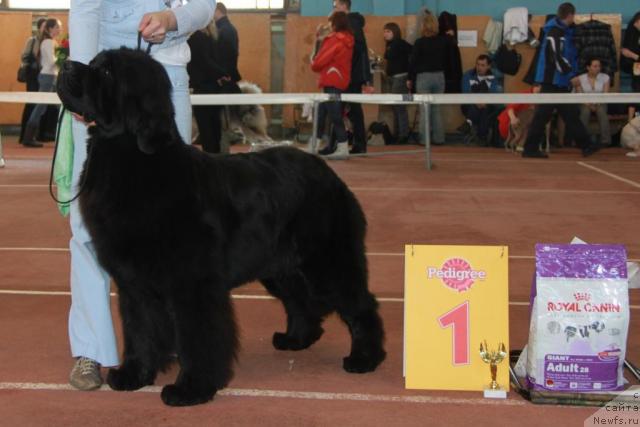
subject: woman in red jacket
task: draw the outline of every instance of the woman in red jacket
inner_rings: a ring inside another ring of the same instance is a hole
[[[313,60],[311,67],[314,72],[320,73],[319,82],[319,87],[323,89],[324,93],[333,94],[341,94],[349,87],[350,80],[354,40],[348,21],[347,14],[343,12],[334,12],[329,19],[332,31],[324,40],[318,53]],[[348,141],[342,115],[342,107],[340,101],[329,101],[321,105],[319,112],[318,131],[317,137],[322,139],[324,132],[324,124],[328,113],[332,124],[335,138],[331,138],[327,147],[320,151],[320,155],[326,155],[331,159],[347,159],[349,154]]]

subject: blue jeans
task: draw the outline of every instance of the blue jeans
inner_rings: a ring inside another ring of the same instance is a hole
[[[44,74],[38,74],[39,92],[53,92],[54,90],[56,79],[56,75]],[[36,127],[39,125],[41,117],[46,112],[48,105],[46,104],[37,104],[33,110],[27,123],[28,126],[32,127]]]
[[[394,115],[394,124],[395,136],[399,139],[407,138],[409,134],[409,121],[407,107],[406,105],[393,105],[392,108]],[[388,92],[394,94],[407,94],[408,92],[407,83],[408,77],[407,73],[395,76],[388,77]]]
[[[70,278],[72,298],[68,328],[71,350],[74,357],[84,356],[97,361],[104,367],[117,366],[119,361],[110,307],[110,276],[99,266],[91,239],[80,213],[78,201],[71,203],[70,220],[72,235],[70,242],[71,260],[71,274]],[[71,39],[72,59],[87,63],[92,59],[93,55],[91,43],[98,43],[98,50],[117,48],[124,46],[136,48],[137,28],[144,10],[140,9],[139,13],[121,14],[122,20],[116,23],[105,21],[109,15],[112,19],[116,15],[103,13],[100,25],[95,27],[91,14],[71,13],[69,22]],[[191,108],[189,94],[189,78],[185,66],[165,66],[164,67],[172,84],[172,99],[175,111],[175,119],[179,132],[185,143],[191,143]],[[73,126],[74,144],[73,182],[74,194],[77,194],[80,176],[87,154],[87,134],[85,125],[74,120]],[[128,8],[137,1],[119,3]],[[80,11],[83,2],[77,2]]]
[[[421,94],[437,94],[444,93],[445,87],[445,78],[443,72],[425,72],[417,75],[416,88],[416,93]],[[437,144],[443,144],[445,141],[445,134],[439,105],[431,105],[430,112],[430,118],[432,139],[432,143]],[[424,129],[424,122],[425,118],[421,116],[421,130]]]

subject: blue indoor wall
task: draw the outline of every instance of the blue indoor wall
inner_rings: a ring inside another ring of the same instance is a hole
[[[352,0],[353,5],[352,10],[365,14],[371,14],[383,16],[398,16],[416,13],[421,7],[425,6],[438,13],[446,10],[459,15],[488,15],[501,20],[505,10],[510,7],[527,6],[533,15],[543,15],[554,13],[561,0],[537,0],[533,1],[519,0],[398,0]],[[640,2],[633,0],[575,0],[574,3],[578,9],[578,13],[619,13],[623,15],[623,22],[627,23],[634,13],[640,10]],[[301,0],[301,14],[307,16],[326,16],[330,13],[332,6],[332,0]]]

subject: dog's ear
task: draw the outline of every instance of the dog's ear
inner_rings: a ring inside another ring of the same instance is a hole
[[[137,109],[134,113],[129,115],[127,119],[133,121],[131,129],[137,138],[137,144],[140,151],[146,154],[154,154],[157,150],[166,146],[171,142],[174,134],[172,131],[175,126],[174,121],[172,104],[168,108],[160,103],[154,104],[143,98],[139,104]]]
[[[147,81],[143,82],[139,80],[135,88],[129,83],[124,83],[130,86],[124,89],[126,95],[123,106],[126,111],[125,116],[126,125],[130,132],[136,135],[139,150],[146,154],[153,154],[162,148],[168,145],[176,138],[177,132],[174,115],[174,110],[171,98],[171,84],[163,67],[159,66],[143,75]]]

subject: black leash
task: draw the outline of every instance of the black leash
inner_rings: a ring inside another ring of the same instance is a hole
[[[53,188],[54,171],[57,155],[59,143],[59,138],[63,120],[66,109],[63,104],[59,118],[60,117],[56,133],[54,150],[53,154],[52,163],[50,174],[49,185],[49,192],[53,200],[60,205],[67,206],[74,201],[80,197],[84,190],[84,179],[79,184],[80,188],[76,196],[71,199],[67,201],[61,201],[54,195]],[[89,150],[87,158],[89,158],[91,150]],[[87,168],[88,170],[88,163]]]
[[[74,201],[78,199],[85,189],[85,183],[86,175],[89,169],[90,160],[93,144],[89,144],[89,149],[87,155],[85,174],[84,173],[83,178],[79,183],[79,190],[75,197],[67,201],[61,201],[54,195],[53,188],[53,182],[55,163],[57,156],[59,142],[59,138],[63,119],[66,109],[63,104],[59,118],[60,117],[56,133],[55,143],[51,169],[49,183],[49,192],[53,200],[57,203],[63,206],[68,206]]]
[[[62,104],[61,113],[60,111],[58,126],[56,132],[55,143],[50,174],[49,185],[49,191],[50,195],[55,202],[63,206],[68,206],[74,201],[78,199],[85,189],[84,181],[88,172],[93,144],[89,144],[89,149],[87,153],[86,168],[81,181],[79,183],[79,191],[73,198],[67,201],[61,201],[54,195],[53,188],[54,171],[57,155],[59,143],[59,137],[66,108]],[[138,31],[137,49],[141,51],[142,33]],[[148,41],[148,45],[145,51],[146,54],[150,54],[153,43]]]
[[[138,32],[137,45],[137,49],[139,50],[143,50],[141,49],[142,39],[142,33],[140,32]],[[145,51],[146,54],[150,54],[151,48],[153,44],[152,42],[146,42],[148,43],[147,47]]]

